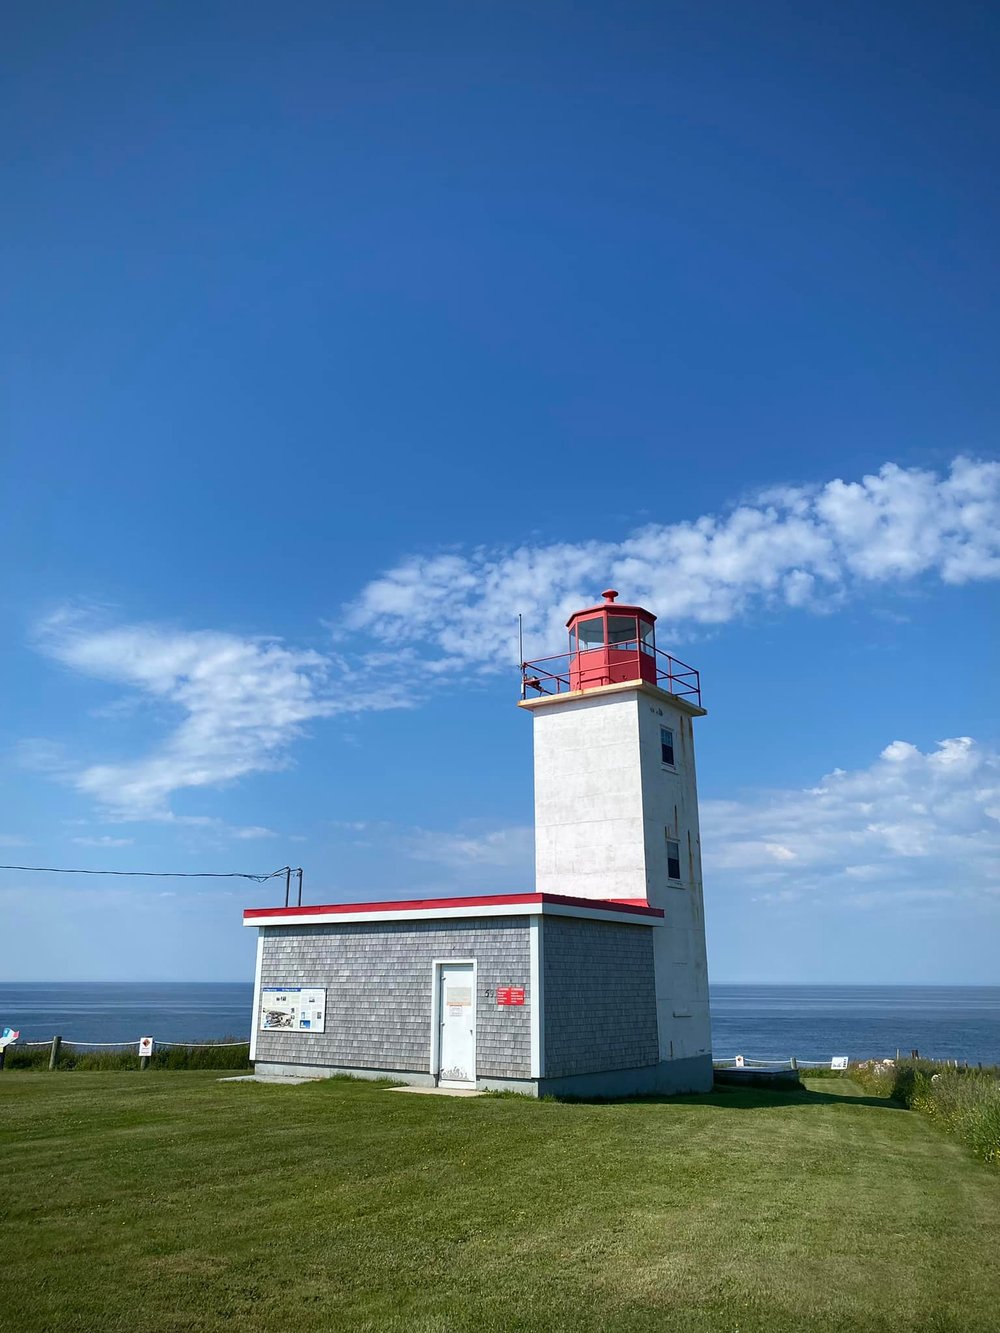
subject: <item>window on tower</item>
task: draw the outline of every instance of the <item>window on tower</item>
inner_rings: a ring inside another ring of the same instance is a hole
[[[674,734],[672,730],[661,726],[660,731],[661,755],[662,763],[673,767],[675,763],[674,750]]]
[[[681,877],[680,858],[680,846],[679,841],[666,837],[667,867],[668,879],[672,881],[680,881]]]

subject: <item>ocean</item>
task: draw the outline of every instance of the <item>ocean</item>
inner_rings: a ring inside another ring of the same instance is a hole
[[[915,1049],[925,1056],[1000,1065],[1000,987],[852,986],[755,986],[714,985],[711,989],[714,1053],[718,1059],[738,1054],[757,1059],[825,1060],[845,1054],[852,1060],[890,1056]],[[132,1042],[147,1034],[165,1043],[248,1038],[253,992],[250,983],[0,983],[0,1025],[20,1029],[22,1041],[45,1041],[56,1035],[81,1043]]]
[[[717,1059],[739,1054],[756,1059],[784,1059],[825,1060],[835,1055],[847,1055],[852,1061],[918,1051],[925,1057],[1000,1065],[1000,987],[952,986],[751,986],[719,985],[711,987],[713,1053]]]

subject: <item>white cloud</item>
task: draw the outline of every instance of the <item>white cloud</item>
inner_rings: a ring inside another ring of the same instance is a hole
[[[182,715],[163,743],[139,759],[73,767],[62,749],[35,741],[26,753],[27,761],[69,781],[119,818],[164,819],[187,823],[217,823],[203,816],[179,817],[169,810],[169,798],[177,790],[218,786],[255,772],[287,766],[289,745],[303,735],[306,722],[335,714],[402,705],[403,699],[388,689],[373,694],[369,685],[361,687],[345,665],[314,651],[290,649],[276,639],[250,638],[214,631],[182,631],[152,624],[104,626],[82,613],[66,610],[49,617],[38,629],[37,645],[46,655],[83,674],[130,688],[146,701]],[[268,836],[262,831],[237,836]]]
[[[46,740],[25,740],[19,749],[23,763],[74,786],[117,819],[147,819],[222,829],[221,820],[172,812],[170,800],[177,791],[219,787],[252,773],[283,768],[310,721],[340,714],[409,706],[415,692],[462,664],[487,674],[515,658],[514,615],[525,612],[529,657],[561,647],[567,613],[592,601],[608,581],[659,613],[663,644],[676,640],[679,625],[722,624],[760,604],[827,610],[861,587],[935,577],[949,583],[1000,577],[1000,464],[959,458],[946,475],[889,465],[860,481],[774,489],[724,514],[639,529],[618,542],[594,540],[410,557],[368,584],[350,604],[344,621],[353,631],[377,628],[380,642],[395,641],[400,647],[358,660],[288,646],[279,640],[150,624],[111,625],[71,609],[51,616],[38,629],[39,650],[76,672],[125,688],[120,696],[97,710],[109,723],[109,735],[136,713],[162,719],[166,737],[141,756],[82,763]],[[778,866],[800,859],[799,847],[782,836],[746,837],[748,856]],[[884,842],[908,843],[912,830],[875,815]],[[468,849],[454,845],[453,857],[502,855],[473,839]],[[228,829],[229,836],[264,838],[268,833]]]
[[[770,902],[785,902],[796,896],[836,899],[852,906],[872,906],[882,902],[929,903],[949,897],[990,898],[1000,891],[1000,754],[966,736],[941,741],[927,754],[906,741],[892,741],[869,767],[853,771],[835,770],[810,789],[751,792],[742,799],[706,801],[702,806],[703,845],[708,883],[732,884]]]
[[[1000,577],[1000,464],[957,457],[946,475],[889,464],[858,482],[831,481],[820,486],[773,489],[723,515],[706,515],[693,521],[647,526],[616,542],[588,540],[496,550],[411,556],[367,585],[345,613],[351,629],[378,627],[381,637],[395,637],[444,670],[460,662],[490,668],[511,663],[516,656],[514,623],[517,611],[525,612],[528,656],[549,653],[563,643],[564,623],[570,611],[593,602],[603,586],[616,585],[628,600],[651,606],[672,638],[677,623],[718,624],[737,618],[758,603],[825,610],[862,585],[898,584],[929,575],[953,584]]]
[[[278,837],[278,835],[275,831],[263,826],[246,826],[244,827],[238,827],[231,830],[231,835],[237,839],[242,840],[253,840]]]

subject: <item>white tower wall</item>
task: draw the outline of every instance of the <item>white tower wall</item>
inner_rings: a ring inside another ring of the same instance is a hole
[[[665,911],[664,924],[653,928],[660,1058],[666,1060],[709,1054],[711,1046],[699,826],[692,720],[704,711],[643,682],[528,700],[521,705],[533,713],[534,736],[536,891],[580,897],[645,901]],[[667,838],[680,844],[680,880],[674,883],[668,877]],[[674,738],[674,766],[662,764],[660,727],[670,728]]]

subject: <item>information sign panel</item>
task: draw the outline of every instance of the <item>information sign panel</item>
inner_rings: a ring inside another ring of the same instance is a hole
[[[261,989],[260,1031],[274,1031],[323,1033],[325,1029],[326,989],[313,987],[274,987]]]
[[[525,1005],[525,988],[514,986],[497,987],[496,994],[497,1006],[510,1006]]]
[[[153,1053],[154,1045],[154,1039],[150,1036],[144,1036],[139,1039],[138,1046],[138,1053],[140,1057],[149,1057]]]
[[[833,1056],[831,1063],[831,1070],[846,1070],[848,1067],[849,1060],[847,1056]]]

